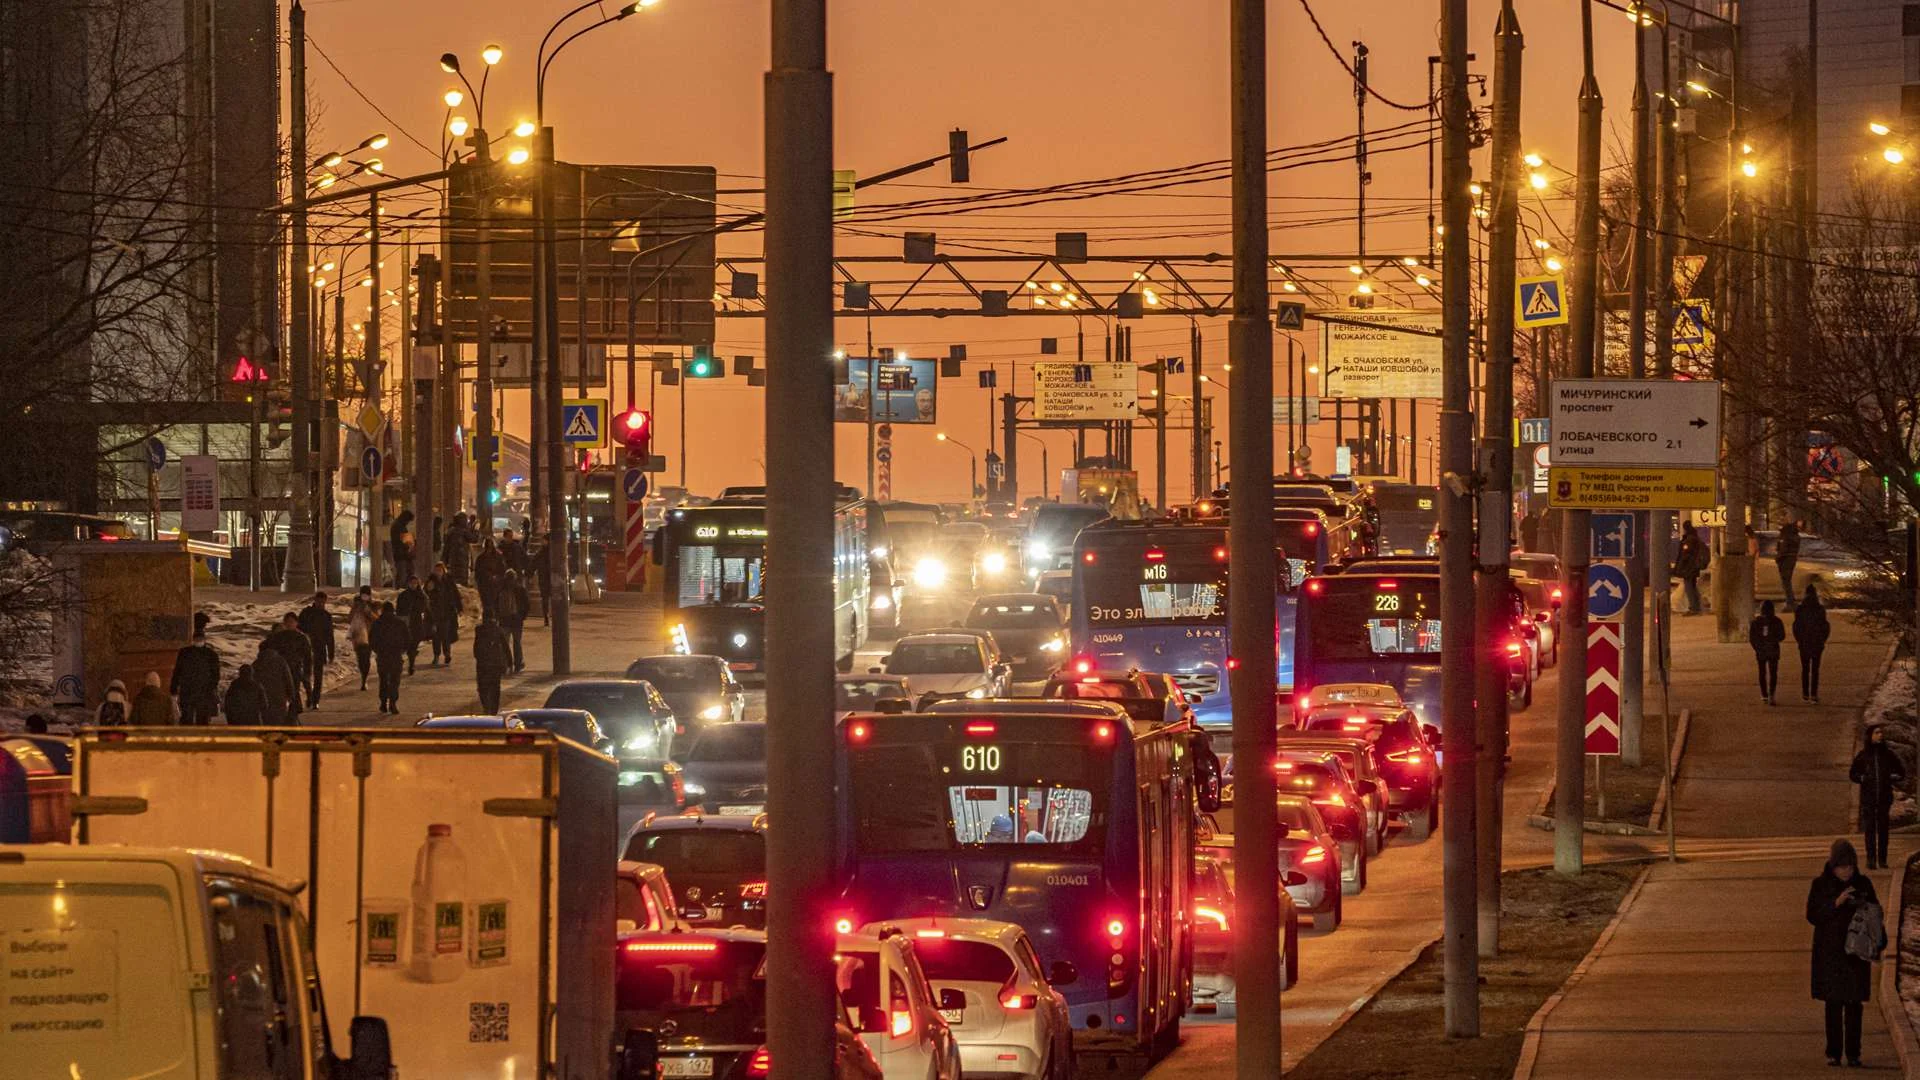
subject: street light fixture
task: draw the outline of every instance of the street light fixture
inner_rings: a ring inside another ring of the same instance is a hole
[[[968,497],[970,503],[979,490],[977,465],[978,460],[973,448],[967,444],[953,438],[944,432],[939,432],[935,434],[937,441],[949,443],[964,450],[969,454],[970,472],[970,480]]]
[[[464,102],[465,98],[463,92],[457,89],[449,89],[443,95],[443,101],[448,108],[457,108]]]

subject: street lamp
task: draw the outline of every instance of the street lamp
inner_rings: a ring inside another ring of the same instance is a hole
[[[977,465],[978,459],[972,447],[958,440],[954,439],[945,432],[938,432],[936,436],[937,441],[950,443],[964,450],[969,454],[970,470],[970,483],[967,502],[971,503],[979,491]]]

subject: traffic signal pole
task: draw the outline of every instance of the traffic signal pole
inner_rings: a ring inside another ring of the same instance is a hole
[[[1633,216],[1629,247],[1628,373],[1635,379],[1648,377],[1647,290],[1652,253],[1649,232],[1652,225],[1652,157],[1650,119],[1650,94],[1646,76],[1646,28],[1640,15],[1635,16],[1635,79],[1632,98]],[[1620,706],[1620,765],[1636,767],[1642,764],[1646,640],[1646,595],[1648,584],[1648,511],[1632,513],[1632,549],[1625,565],[1629,585],[1627,603],[1621,615]]]
[[[1238,769],[1235,803],[1238,871],[1244,881],[1269,884],[1278,880],[1276,773],[1267,766],[1276,753],[1275,524],[1265,505],[1273,477],[1271,334],[1268,299],[1266,0],[1232,0],[1230,11],[1233,255],[1233,301],[1229,353],[1236,365],[1229,393],[1234,480],[1240,511],[1229,517],[1229,684],[1234,705],[1232,744],[1237,761],[1256,764]],[[1236,1027],[1236,1075],[1239,1080],[1268,1080],[1281,1074],[1279,888],[1253,887],[1239,893],[1240,927],[1233,951],[1240,1009]]]
[[[305,11],[297,0],[289,12],[290,96],[290,196],[289,305],[288,309],[292,424],[291,445],[291,503],[287,550],[283,563],[282,589],[293,595],[311,595],[315,585],[312,457],[317,405],[314,395],[312,321],[312,276],[309,272],[308,214],[306,209],[308,157],[306,104]]]
[[[545,363],[539,374],[544,380],[544,399],[539,403],[546,446],[547,554],[549,565],[552,674],[570,674],[570,612],[571,589],[566,498],[567,483],[562,418],[564,387],[559,330],[556,235],[554,209],[556,161],[552,128],[543,126],[538,130],[538,242],[542,257],[539,265],[541,318],[539,324]],[[591,570],[582,566],[583,575]]]

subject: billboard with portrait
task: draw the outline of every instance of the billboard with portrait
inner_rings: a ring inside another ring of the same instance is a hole
[[[848,381],[835,386],[835,417],[837,421],[860,423],[935,424],[938,381],[938,360],[934,358],[851,358],[847,359]]]

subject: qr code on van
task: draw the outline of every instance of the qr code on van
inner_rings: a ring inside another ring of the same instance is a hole
[[[509,1040],[509,1002],[469,1002],[469,1043],[505,1042]]]

